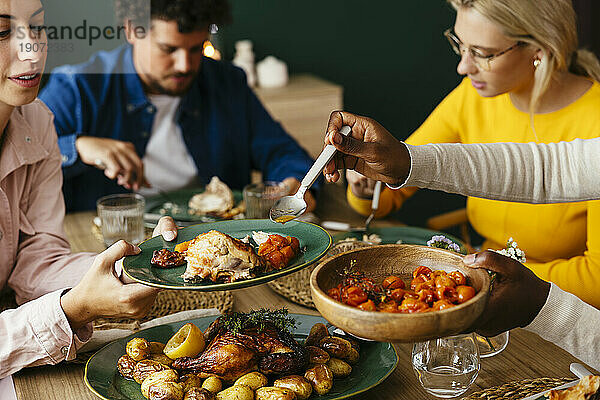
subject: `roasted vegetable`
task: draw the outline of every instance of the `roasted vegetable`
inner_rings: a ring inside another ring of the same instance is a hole
[[[333,357],[341,359],[346,359],[352,349],[351,343],[343,338],[335,337],[325,337],[319,342],[319,347],[323,349]]]
[[[359,361],[359,359],[360,355],[358,351],[353,348],[352,348],[345,359],[349,364],[354,365]]]
[[[304,346],[319,346],[320,341],[325,337],[329,336],[329,333],[325,325],[321,323],[316,323],[311,329],[309,335],[305,341]]]
[[[131,358],[131,357],[127,355],[123,355],[118,359],[117,365],[119,372],[123,377],[129,379],[133,379],[134,370],[136,365],[136,361]]]
[[[162,354],[165,346],[165,344],[158,342],[149,342],[149,352],[152,354]]]
[[[169,369],[166,370],[155,372],[151,374],[142,382],[141,387],[141,392],[145,398],[149,398],[149,388],[153,385],[160,382],[176,382],[178,379],[178,374],[173,370]],[[183,395],[180,397],[183,398]]]
[[[352,367],[346,362],[342,360],[335,358],[331,358],[326,364],[329,368],[335,378],[343,378],[349,376],[352,371]]]
[[[220,392],[216,396],[217,400],[254,400],[254,391],[250,388],[246,386],[242,385],[235,385],[231,387]]]
[[[183,389],[184,393],[188,392],[191,388],[198,387],[196,388],[201,388],[202,384],[202,379],[195,374],[189,374],[181,377],[179,381]]]
[[[180,384],[172,381],[160,381],[150,386],[149,391],[149,400],[182,400],[184,396],[184,392],[183,391]]]
[[[140,338],[134,338],[128,342],[126,346],[126,352],[132,359],[136,361],[140,361],[146,358],[150,353],[150,347],[149,343],[146,339]]]
[[[172,365],[173,361],[173,360],[169,358],[169,357],[162,353],[152,353],[148,355],[147,360],[151,360],[156,361],[162,364],[170,367]]]
[[[329,368],[324,364],[318,364],[313,367],[307,370],[305,374],[305,378],[310,382],[314,391],[319,395],[323,395],[328,393],[331,389],[333,385],[333,376]]]
[[[133,374],[133,378],[139,385],[150,375],[156,372],[166,370],[170,368],[156,361],[152,360],[142,360],[135,365]]]
[[[309,363],[312,364],[325,364],[330,359],[330,355],[324,350],[320,348],[313,346],[307,346],[306,348],[308,352],[309,356]]]
[[[310,383],[303,377],[298,375],[291,375],[275,380],[274,385],[276,387],[284,388],[292,390],[295,394],[298,400],[306,400],[311,396],[312,392],[312,387]]]
[[[183,400],[214,400],[216,399],[216,395],[208,390],[203,388],[197,388],[195,387],[190,389],[190,390],[186,392]]]
[[[251,372],[246,374],[242,376],[236,380],[234,385],[243,385],[247,386],[256,391],[257,389],[268,385],[268,381],[267,377],[259,372]]]
[[[291,390],[286,388],[274,387],[261,387],[256,392],[256,400],[296,400],[296,394]]]
[[[222,382],[219,378],[215,377],[207,377],[202,384],[202,388],[206,389],[213,393],[217,393],[221,391],[222,389]]]

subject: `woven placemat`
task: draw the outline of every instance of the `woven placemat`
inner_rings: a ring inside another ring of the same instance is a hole
[[[553,388],[574,380],[574,378],[557,378],[543,377],[545,378],[529,379],[511,382],[503,385],[491,388],[478,392],[472,394],[467,397],[462,398],[462,400],[498,400],[519,399],[539,393]]]
[[[270,288],[280,295],[295,303],[311,308],[315,309],[310,290],[310,275],[317,265],[313,265],[298,272],[286,276],[268,283]],[[353,240],[342,240],[331,247],[324,258],[319,263],[328,258],[341,253],[358,248],[371,246],[373,244],[368,242]]]
[[[208,292],[186,291],[163,291],[158,294],[157,298],[150,311],[146,316],[139,320],[129,319],[99,319],[94,322],[94,330],[121,329],[128,329],[134,331],[139,330],[141,323],[182,311],[201,309],[217,308],[222,314],[233,310],[233,296],[230,291]]]

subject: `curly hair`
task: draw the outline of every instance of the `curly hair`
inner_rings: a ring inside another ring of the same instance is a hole
[[[231,22],[231,9],[227,0],[115,0],[115,10],[118,21],[124,21],[129,20],[140,26],[144,26],[148,23],[148,18],[169,21],[177,21],[179,32],[188,33],[200,29],[205,29],[211,24],[215,24],[219,25]]]

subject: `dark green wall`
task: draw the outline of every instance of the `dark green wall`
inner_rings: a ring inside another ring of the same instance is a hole
[[[424,0],[416,2],[398,1],[373,1],[369,2],[354,0],[327,1],[309,0],[302,1],[280,0],[232,0],[234,22],[222,31],[222,42],[227,58],[233,58],[234,41],[241,39],[253,40],[257,61],[268,55],[273,55],[287,62],[291,73],[312,73],[342,85],[345,91],[344,100],[346,110],[370,116],[378,120],[398,137],[404,138],[417,128],[433,108],[460,81],[455,69],[457,58],[442,35],[442,31],[453,24],[453,12],[444,0]]]
[[[312,73],[344,86],[344,102],[346,110],[375,118],[397,137],[403,139],[419,126],[444,96],[456,86],[460,79],[455,70],[458,59],[441,33],[454,23],[454,12],[444,0],[399,1],[317,0],[294,1],[288,0],[232,0],[234,22],[218,34],[227,59],[233,58],[234,41],[242,39],[252,39],[257,61],[268,55],[273,55],[287,62],[291,73]],[[428,216],[464,206],[464,197],[422,190],[409,200],[396,216],[404,222],[413,225],[423,225]]]

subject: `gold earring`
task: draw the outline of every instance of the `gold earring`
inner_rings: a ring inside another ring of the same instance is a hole
[[[534,59],[533,64],[534,68],[536,68],[537,69],[541,63],[541,60],[539,59]]]

